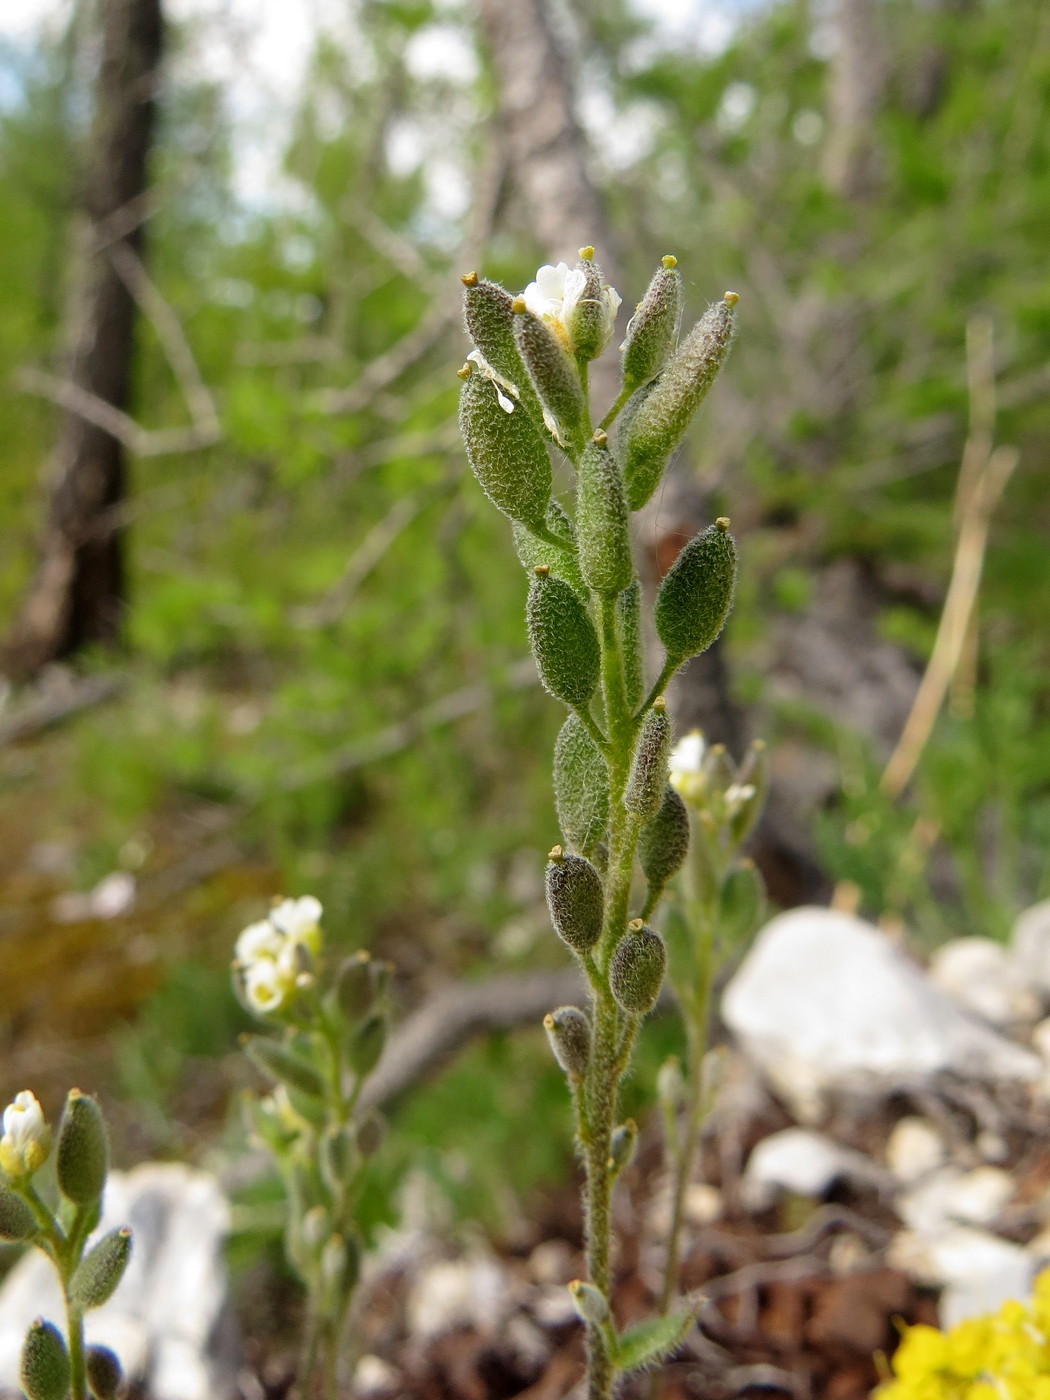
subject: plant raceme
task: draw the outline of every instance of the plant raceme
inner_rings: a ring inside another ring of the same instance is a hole
[[[555,798],[563,840],[549,852],[547,899],[555,930],[579,962],[590,989],[589,1007],[557,1007],[544,1021],[553,1052],[569,1083],[585,1177],[587,1279],[570,1285],[576,1308],[587,1329],[589,1400],[608,1400],[618,1376],[650,1365],[677,1345],[694,1319],[681,1305],[620,1334],[610,1311],[611,1200],[616,1179],[633,1152],[637,1128],[617,1121],[618,1092],[641,1021],[659,999],[667,965],[666,941],[651,922],[665,886],[686,858],[690,827],[667,777],[673,735],[662,692],[675,671],[718,638],[733,601],[737,554],[727,518],[717,519],[686,545],[659,588],[652,619],[665,656],[655,683],[646,686],[642,652],[641,591],[630,548],[631,513],[645,506],[729,352],[737,296],[726,292],[679,341],[683,287],[674,257],[664,257],[626,331],[620,395],[595,427],[588,398],[588,366],[610,343],[620,298],[604,281],[592,248],[583,248],[576,266],[543,267],[519,298],[475,273],[464,275],[466,328],[475,346],[461,372],[460,424],[471,469],[489,500],[511,520],[516,551],[530,578],[525,623],[542,684],[568,711],[554,754]],[[552,496],[551,447],[561,450],[576,472],[573,515]],[[639,863],[648,891],[636,906],[634,887]]]
[[[99,1400],[113,1400],[124,1382],[118,1358],[108,1347],[84,1345],[84,1313],[105,1304],[120,1283],[131,1256],[131,1233],[126,1227],[108,1232],[89,1245],[89,1238],[98,1224],[108,1170],[108,1138],[98,1102],[75,1089],[69,1093],[54,1141],[54,1169],[61,1201],[53,1211],[32,1180],[52,1156],[53,1136],[37,1099],[30,1091],[21,1091],[3,1112],[0,1142],[0,1240],[33,1244],[49,1257],[60,1279],[66,1310],[66,1335],[52,1322],[37,1318],[30,1327],[22,1347],[21,1385],[29,1400],[85,1400],[89,1394]]]
[[[363,1246],[355,1214],[368,1162],[381,1145],[384,1128],[377,1112],[359,1110],[360,1091],[383,1051],[387,1028],[387,987],[391,969],[361,949],[330,969],[325,965],[319,900],[309,896],[275,901],[267,918],[247,927],[237,939],[233,967],[234,987],[243,1005],[274,1033],[244,1037],[244,1049],[254,1064],[275,1086],[271,1094],[246,1099],[249,1128],[274,1159],[287,1199],[286,1255],[306,1288],[308,1320],[300,1364],[300,1394],[313,1395],[319,1380],[327,1400],[337,1397],[339,1349],[359,1273]]]

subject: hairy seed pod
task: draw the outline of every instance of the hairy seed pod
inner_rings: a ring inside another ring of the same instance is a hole
[[[660,696],[644,717],[635,746],[631,767],[623,797],[624,809],[647,820],[656,816],[662,804],[668,776],[668,761],[672,736],[672,726]]]
[[[360,949],[342,961],[336,973],[335,982],[336,1001],[344,1017],[350,1021],[357,1021],[369,1012],[375,1000],[375,971],[373,960],[367,950]]]
[[[70,1384],[70,1360],[64,1339],[58,1329],[51,1323],[38,1319],[30,1325],[23,1344],[20,1362],[20,1383],[29,1400],[65,1400]]]
[[[347,1058],[351,1067],[358,1076],[363,1078],[373,1070],[378,1062],[386,1042],[387,1026],[385,1016],[372,1014],[352,1036],[347,1049]]]
[[[630,1163],[634,1156],[638,1139],[638,1126],[633,1118],[629,1118],[612,1132],[610,1143],[610,1152],[608,1165],[611,1171],[619,1172]]]
[[[663,939],[640,920],[633,920],[616,948],[610,969],[610,987],[617,1004],[626,1012],[633,1015],[644,1015],[651,1011],[658,999],[666,971],[667,955]]]
[[[538,566],[546,566],[552,575],[565,580],[585,602],[590,594],[581,572],[577,551],[576,533],[572,522],[559,502],[552,497],[548,504],[544,524],[547,530],[568,547],[562,548],[538,536],[529,528],[517,522],[512,525],[515,549],[522,564],[531,572]]]
[[[69,1296],[74,1305],[83,1310],[98,1308],[110,1298],[122,1280],[131,1256],[132,1236],[130,1229],[125,1227],[106,1233],[82,1259],[75,1271],[69,1284]]]
[[[550,327],[526,308],[523,299],[518,298],[513,304],[516,313],[515,330],[519,350],[540,403],[563,433],[571,438],[578,434],[585,410],[584,396],[577,368]]]
[[[561,1069],[571,1078],[578,1079],[585,1075],[589,1061],[591,1034],[590,1024],[585,1013],[577,1007],[567,1006],[558,1008],[545,1016],[543,1024],[554,1056]]]
[[[661,582],[654,609],[656,631],[670,661],[680,663],[706,650],[719,636],[732,605],[736,578],[736,551],[728,520],[723,517],[690,540]]]
[[[604,892],[601,878],[592,864],[585,857],[564,853],[560,845],[551,850],[546,870],[546,897],[552,923],[557,933],[570,948],[582,954],[593,948],[600,939],[604,915]]]
[[[576,709],[586,706],[597,687],[600,675],[600,649],[595,629],[580,599],[568,583],[552,576],[541,566],[535,570],[528,598],[526,618],[529,640],[541,681],[550,694]]]
[[[632,510],[641,509],[654,493],[670,456],[680,442],[694,414],[713,383],[728,354],[733,333],[735,294],[727,293],[725,298],[704,314],[671,358],[658,383],[635,414],[622,438],[625,481],[628,502]]]
[[[492,503],[508,517],[526,524],[541,522],[545,514],[552,484],[551,465],[546,446],[539,430],[525,411],[516,406],[509,414],[500,406],[495,386],[480,373],[467,374],[461,391],[459,421],[469,463],[480,485]]]
[[[635,387],[647,383],[662,371],[677,343],[683,307],[682,279],[673,257],[667,255],[653,277],[628,326],[622,350],[623,379],[625,386]]]
[[[29,1207],[21,1197],[5,1188],[0,1187],[0,1241],[13,1242],[27,1239],[36,1231],[36,1224]]]
[[[468,273],[462,279],[464,286],[464,318],[467,335],[496,373],[520,389],[528,381],[514,333],[513,297],[500,285],[480,277],[475,273]]]
[[[300,1093],[318,1097],[324,1096],[324,1085],[322,1076],[313,1064],[303,1056],[277,1041],[259,1036],[251,1036],[243,1038],[242,1045],[245,1053],[255,1066],[269,1077]]]
[[[619,594],[632,583],[634,576],[629,534],[629,518],[620,470],[608,447],[606,434],[599,429],[582,453],[577,467],[577,504],[576,515],[580,562],[583,578],[590,588],[607,596]]]
[[[601,269],[593,257],[593,247],[581,248],[577,271],[584,273],[585,281],[582,293],[566,322],[566,328],[573,352],[578,358],[590,361],[600,356],[611,338],[616,309],[619,304],[618,295],[612,308],[608,304],[608,292]]]
[[[108,1139],[102,1114],[97,1101],[75,1089],[69,1092],[59,1127],[56,1155],[56,1174],[61,1193],[77,1205],[88,1206],[96,1204],[101,1197],[107,1176],[109,1158]]]
[[[688,811],[682,797],[669,783],[665,788],[663,800],[657,813],[643,827],[638,844],[639,860],[651,890],[654,894],[659,892],[682,866],[688,853],[690,834]]]
[[[640,704],[645,692],[641,619],[641,606],[642,594],[640,581],[636,580],[620,594],[617,600],[617,627],[623,660],[625,692],[628,703],[633,709]]]
[[[119,1359],[109,1347],[94,1344],[86,1349],[85,1358],[85,1370],[88,1387],[95,1400],[115,1400],[123,1387],[123,1372]]]
[[[562,834],[569,843],[583,854],[590,854],[603,838],[608,827],[609,813],[609,778],[605,759],[578,716],[570,715],[561,729],[555,746],[553,768],[555,803]]]
[[[567,1286],[572,1298],[577,1314],[582,1321],[593,1326],[602,1326],[608,1324],[611,1316],[608,1302],[600,1290],[591,1284],[577,1279],[570,1282]]]

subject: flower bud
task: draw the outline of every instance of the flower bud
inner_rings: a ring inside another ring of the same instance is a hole
[[[36,1224],[31,1211],[23,1199],[12,1191],[0,1186],[0,1241],[13,1242],[24,1240],[30,1237],[36,1230]]]
[[[514,521],[512,526],[515,549],[522,564],[531,572],[538,566],[546,566],[551,574],[566,581],[585,602],[590,594],[582,575],[577,554],[576,532],[572,522],[559,502],[553,496],[548,504],[544,523],[548,531],[569,546],[564,548],[538,536],[526,526]]]
[[[661,583],[654,609],[656,631],[670,661],[680,663],[706,650],[720,634],[732,605],[736,572],[736,550],[727,519],[721,518],[696,536],[682,550]]]
[[[628,704],[633,708],[641,704],[645,691],[641,621],[641,601],[642,595],[640,582],[636,578],[617,598],[617,624],[623,662],[625,693]]]
[[[348,1050],[348,1059],[352,1068],[359,1078],[365,1077],[374,1069],[380,1058],[386,1041],[387,1028],[385,1016],[373,1015],[359,1028],[352,1038]]]
[[[681,867],[688,852],[690,833],[688,811],[682,798],[674,788],[666,784],[663,801],[655,816],[646,823],[639,837],[638,848],[639,859],[651,891],[658,893]]]
[[[260,1036],[247,1036],[242,1041],[244,1051],[253,1064],[269,1077],[300,1093],[320,1098],[324,1093],[324,1084],[321,1074],[308,1059],[279,1042]]]
[[[592,864],[583,857],[564,853],[559,845],[551,850],[546,872],[546,896],[551,919],[556,932],[571,949],[582,954],[591,950],[600,939],[604,915],[604,892],[601,878]]]
[[[653,277],[628,326],[622,349],[623,378],[625,386],[640,386],[651,380],[663,369],[677,342],[683,307],[682,279],[673,257],[667,256]]]
[[[576,515],[580,562],[583,578],[590,588],[605,595],[615,595],[627,588],[635,577],[630,545],[628,513],[619,466],[608,449],[606,434],[599,430],[582,453],[577,470],[577,502]]]
[[[553,769],[555,801],[559,823],[565,839],[581,853],[589,854],[605,835],[609,814],[609,777],[604,757],[578,716],[570,715],[561,729],[555,746]]]
[[[667,784],[668,763],[672,734],[671,722],[665,710],[662,698],[658,698],[643,720],[636,743],[630,771],[623,798],[623,805],[628,812],[646,819],[655,817],[661,806]]]
[[[65,1197],[78,1205],[89,1206],[96,1204],[102,1196],[108,1170],[108,1139],[102,1114],[97,1102],[74,1088],[69,1093],[59,1127],[56,1154],[56,1174],[59,1187]]]
[[[636,1150],[638,1138],[638,1128],[634,1118],[628,1118],[625,1122],[617,1127],[611,1135],[608,1168],[617,1173],[623,1170],[632,1160]]]
[[[523,299],[519,298],[512,303],[516,314],[515,333],[519,350],[536,393],[545,412],[545,420],[553,436],[560,439],[562,435],[572,438],[578,434],[585,410],[584,396],[577,369],[555,334],[540,318],[526,308]]]
[[[552,480],[551,465],[546,446],[538,429],[526,413],[516,409],[507,414],[500,405],[494,385],[479,373],[471,373],[465,378],[460,398],[459,422],[470,466],[485,493],[498,509],[513,520],[528,524],[543,521],[550,495]]]
[[[565,1006],[547,1014],[543,1023],[554,1056],[561,1069],[572,1079],[580,1079],[585,1075],[589,1060],[591,1036],[590,1024],[585,1013],[577,1007]]]
[[[110,1298],[122,1280],[131,1255],[132,1237],[131,1230],[125,1227],[106,1233],[82,1259],[75,1271],[69,1284],[69,1296],[74,1305],[82,1310],[98,1308]]]
[[[65,1342],[60,1332],[52,1323],[38,1319],[30,1325],[23,1344],[20,1363],[20,1383],[29,1400],[65,1400],[70,1384],[70,1361]]]
[[[616,948],[610,970],[610,986],[617,1004],[626,1012],[633,1015],[643,1015],[652,1010],[658,999],[665,975],[667,958],[665,946],[659,935],[640,920],[633,920]]]
[[[727,293],[725,298],[707,311],[675,352],[659,380],[631,420],[622,441],[627,500],[632,510],[641,509],[651,497],[660,480],[669,457],[681,440],[695,412],[710,388],[728,354],[733,332],[733,307],[737,299],[734,293]]]
[[[753,831],[762,813],[769,787],[770,776],[767,746],[763,740],[757,738],[751,744],[737,775],[737,783],[742,791],[750,788],[750,793],[734,813],[731,820],[731,834],[736,846],[742,845]]]
[[[4,1111],[2,1117],[2,1135],[0,1139],[0,1169],[10,1178],[30,1176],[44,1164],[50,1152],[51,1132],[45,1120],[40,1103],[30,1090],[22,1090]]]
[[[85,1355],[85,1368],[88,1387],[95,1400],[115,1400],[121,1390],[123,1383],[123,1374],[121,1365],[116,1355],[109,1347],[94,1345],[87,1348]]]
[[[565,315],[565,326],[572,349],[577,357],[589,361],[601,355],[611,339],[621,298],[614,289],[604,282],[601,269],[593,257],[593,247],[581,248],[576,270],[584,278],[582,289]]]
[[[587,705],[597,686],[600,675],[600,649],[595,629],[578,596],[566,582],[552,576],[541,566],[534,573],[527,604],[527,625],[530,643],[542,684],[551,694],[568,705],[578,708]]]
[[[658,1072],[656,1083],[658,1100],[666,1113],[674,1115],[680,1110],[685,1101],[685,1084],[678,1056],[672,1055],[665,1060]]]
[[[577,1314],[582,1321],[591,1325],[600,1327],[608,1324],[611,1320],[609,1305],[603,1294],[595,1286],[580,1280],[574,1280],[567,1285]]]

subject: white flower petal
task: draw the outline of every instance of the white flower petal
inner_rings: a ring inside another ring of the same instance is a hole
[[[261,958],[273,959],[278,956],[284,944],[284,936],[268,919],[250,925],[242,931],[235,945],[235,956],[238,962],[247,965]]]
[[[706,747],[702,733],[698,730],[693,730],[682,738],[673,748],[669,760],[671,774],[699,773],[702,769],[704,755]]]

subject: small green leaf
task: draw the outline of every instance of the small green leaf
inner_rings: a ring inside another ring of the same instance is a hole
[[[252,1036],[244,1040],[244,1050],[248,1057],[261,1071],[289,1088],[304,1094],[320,1097],[324,1092],[324,1085],[321,1075],[309,1060],[276,1041],[260,1036]]]
[[[694,1324],[696,1315],[691,1311],[685,1311],[646,1320],[631,1327],[618,1337],[614,1357],[614,1364],[619,1371],[628,1372],[644,1368],[666,1356],[682,1342]]]

